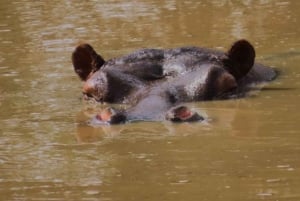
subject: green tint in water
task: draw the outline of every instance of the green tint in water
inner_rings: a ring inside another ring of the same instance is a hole
[[[132,2],[116,1],[87,2],[53,1],[49,2],[31,1],[4,1],[0,3],[0,186],[0,200],[229,200],[300,200],[300,174],[300,138],[299,133],[300,71],[298,67],[300,60],[300,39],[299,34],[300,4],[297,0],[283,1],[187,1],[171,0],[165,1],[145,0]],[[102,106],[81,102],[81,84],[72,69],[70,58],[73,48],[81,41],[89,42],[106,58],[121,55],[142,47],[158,47],[163,48],[190,45],[211,47],[225,50],[235,39],[248,38],[257,49],[257,59],[264,64],[277,67],[281,72],[280,77],[259,92],[255,92],[248,98],[237,100],[195,103],[189,105],[210,118],[207,122],[196,124],[174,124],[166,122],[141,122],[132,124],[94,128],[88,125],[87,121]]]

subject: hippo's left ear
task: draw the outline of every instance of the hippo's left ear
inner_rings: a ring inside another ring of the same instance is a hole
[[[101,67],[105,62],[103,58],[99,55],[96,52],[93,48],[93,47],[88,44],[80,44],[82,45],[78,45],[72,54],[72,61],[74,69],[76,73],[80,78],[82,81],[86,81],[91,73],[95,72],[96,71],[101,68]]]
[[[254,64],[255,56],[255,51],[253,46],[246,40],[242,39],[235,42],[232,46],[227,53],[227,56],[223,61],[226,68],[237,80],[243,77],[250,71]]]

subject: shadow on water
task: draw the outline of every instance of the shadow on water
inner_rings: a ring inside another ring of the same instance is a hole
[[[264,88],[259,88],[260,91],[286,91],[297,90],[297,88],[289,87],[262,87]]]
[[[202,122],[190,123],[174,123],[167,121],[159,121],[161,122],[153,121],[139,121],[133,122],[117,125],[103,125],[95,124],[91,123],[91,117],[86,117],[80,116],[81,120],[77,124],[77,130],[75,134],[75,138],[78,143],[94,143],[96,142],[114,138],[117,139],[123,138],[130,139],[144,138],[145,139],[161,139],[172,136],[180,136],[191,135],[195,132],[201,130],[208,130],[210,126],[210,120],[206,120]],[[204,110],[201,110],[201,114],[205,115]],[[179,128],[185,128],[184,132]]]

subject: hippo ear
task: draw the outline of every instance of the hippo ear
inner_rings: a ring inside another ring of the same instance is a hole
[[[226,68],[237,80],[243,77],[250,71],[254,64],[255,56],[255,52],[254,48],[248,41],[243,39],[244,40],[239,40],[235,42],[227,53],[227,56],[225,60],[224,58],[224,63]]]
[[[91,72],[94,72],[98,70],[105,62],[103,58],[95,52],[95,50],[88,44],[82,44],[78,46],[77,46],[73,53],[72,54],[72,61],[74,69],[77,74],[80,78],[81,80],[86,81],[88,77]]]

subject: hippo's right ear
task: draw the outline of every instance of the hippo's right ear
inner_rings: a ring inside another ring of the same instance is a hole
[[[243,77],[250,71],[254,64],[255,56],[255,51],[253,46],[246,40],[242,39],[235,42],[232,46],[227,53],[227,57],[223,60],[226,68],[237,80]]]
[[[72,61],[74,69],[77,74],[80,78],[80,79],[84,81],[87,80],[87,79],[91,72],[94,72],[98,70],[105,62],[103,58],[95,52],[95,50],[88,44],[80,44],[82,45],[78,45],[72,54]]]

